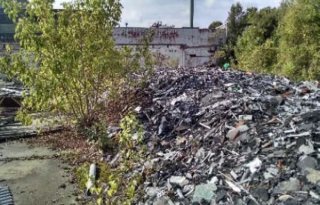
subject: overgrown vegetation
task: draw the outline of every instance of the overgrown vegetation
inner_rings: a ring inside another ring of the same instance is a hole
[[[282,73],[297,80],[306,79],[313,79],[320,80],[320,11],[320,0],[296,0],[291,2],[290,2],[282,19],[278,28],[279,43],[278,62],[274,69],[279,69]]]
[[[29,91],[23,101],[23,106],[19,114],[20,118],[27,122],[29,113],[34,111],[61,114],[70,117],[69,121],[77,122],[81,127],[85,126],[89,127],[99,121],[98,114],[103,108],[106,97],[118,96],[122,88],[128,89],[139,82],[132,74],[138,72],[143,75],[149,73],[152,62],[147,46],[139,47],[135,53],[130,49],[116,49],[112,34],[113,28],[118,25],[121,14],[121,4],[115,0],[77,0],[63,4],[63,9],[58,11],[53,9],[53,0],[31,0],[28,4],[15,0],[0,0],[1,4],[10,17],[16,24],[15,38],[20,45],[20,50],[14,53],[8,45],[6,55],[0,59],[0,72],[5,73],[10,77],[20,80]]]
[[[258,72],[280,74],[295,80],[320,80],[320,61],[319,57],[320,45],[320,11],[319,13],[320,4],[320,0],[284,0],[278,8],[272,8],[268,7],[263,9],[251,8],[244,10],[240,3],[235,4],[231,7],[227,23],[228,36],[227,37],[227,45],[222,49],[222,53],[225,53],[227,60],[231,62],[240,69]]]
[[[131,205],[136,199],[139,185],[142,183],[143,172],[132,172],[138,164],[144,163],[145,155],[145,148],[142,143],[144,131],[142,127],[135,116],[131,114],[129,114],[122,119],[120,124],[121,130],[117,138],[117,143],[118,159],[113,166],[102,163],[98,163],[99,171],[99,177],[94,187],[91,191],[96,197],[96,202],[99,204],[104,204],[111,205],[118,204]],[[77,169],[76,174],[79,183],[82,189],[85,189],[85,185],[88,179],[89,164],[85,164]]]
[[[217,30],[215,29],[222,25],[224,24],[220,21],[216,21],[212,22],[209,26],[209,28],[212,32],[213,31]]]
[[[276,44],[275,34],[279,20],[278,9],[268,7],[252,13],[248,18],[248,22],[249,26],[245,30],[237,41],[237,43],[235,46],[235,51],[238,63],[240,68],[244,68],[247,70],[263,71],[272,72],[272,67],[277,61],[277,52],[275,48]]]

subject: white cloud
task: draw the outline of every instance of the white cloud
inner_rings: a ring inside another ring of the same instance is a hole
[[[127,22],[129,26],[146,27],[151,26],[154,22],[161,21],[165,24],[174,25],[177,27],[189,26],[190,0],[120,0],[124,8],[121,22],[121,26],[124,26]],[[240,1],[244,8],[255,6],[254,7],[262,8],[268,6],[274,7],[280,5],[281,0],[210,0],[195,0],[195,26],[202,27],[207,27],[212,21],[217,20],[224,22],[228,16],[228,12],[232,4]],[[64,1],[71,1],[69,0],[56,0],[56,5],[57,5]]]
[[[217,0],[205,0],[205,2],[206,6],[210,6],[209,7],[213,6],[216,1]]]

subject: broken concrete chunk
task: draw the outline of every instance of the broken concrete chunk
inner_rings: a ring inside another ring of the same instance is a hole
[[[265,202],[269,200],[270,196],[268,190],[269,189],[263,188],[255,188],[254,190],[253,188],[252,194],[255,198],[260,200],[261,201]]]
[[[146,190],[147,195],[152,198],[157,196],[157,194],[161,192],[161,189],[158,187],[148,187]]]
[[[234,128],[232,129],[227,133],[227,137],[229,140],[233,140],[238,136],[240,132],[238,128]]]
[[[240,115],[239,118],[239,120],[248,121],[252,121],[253,120],[253,116],[251,115]]]
[[[278,199],[278,200],[283,202],[289,200],[289,199],[293,199],[294,198],[290,195],[281,195]]]
[[[250,168],[249,169],[252,174],[255,173],[259,168],[260,170],[260,168],[262,164],[262,162],[259,158],[255,158],[255,159],[247,164],[246,167]]]
[[[187,173],[186,176],[187,179],[192,180],[192,178],[193,178],[191,173]]]
[[[315,199],[320,200],[320,195],[313,191],[310,191],[309,193],[311,197]]]
[[[155,205],[175,205],[169,197],[165,196],[159,198],[152,204]]]
[[[217,184],[219,181],[219,179],[215,176],[211,178],[210,183]]]
[[[190,182],[185,178],[187,177],[177,176],[171,176],[169,180],[169,183],[173,185],[177,185],[181,187],[182,187],[188,184]]]
[[[266,172],[262,175],[264,175],[264,178],[268,180],[274,177],[274,175],[270,174],[272,173]]]
[[[305,155],[301,157],[300,160],[297,165],[300,169],[304,171],[305,170],[309,168],[314,169],[316,169],[318,165],[318,163],[316,159],[312,157],[306,156]]]
[[[195,185],[191,184],[189,185],[185,185],[183,188],[182,192],[187,196],[194,191]]]
[[[205,152],[204,148],[200,148],[197,152],[195,156],[198,161],[202,160],[205,156]]]
[[[317,184],[320,180],[320,171],[310,168],[308,168],[305,170],[309,173],[306,176],[307,180],[312,183],[315,184]]]
[[[137,107],[133,110],[137,113],[141,113],[140,112],[142,109],[142,107],[140,106]]]
[[[178,188],[176,191],[176,195],[180,198],[178,199],[184,199],[185,198],[183,194],[181,189]]]
[[[285,193],[292,192],[300,190],[301,184],[300,186],[300,181],[296,178],[290,178],[288,181],[280,182],[277,187],[276,186],[273,192],[276,194],[283,193]]]
[[[216,185],[211,183],[207,183],[209,184],[201,184],[196,186],[195,189],[195,193],[194,191],[192,202],[195,203],[195,202],[202,203],[200,202],[204,201],[208,203],[209,203],[213,200],[216,195],[216,193],[215,193],[217,189]]]
[[[238,129],[241,133],[244,132],[248,131],[249,129],[250,128],[246,125],[240,125],[242,126],[238,127]]]
[[[308,145],[302,145],[300,146],[298,151],[299,153],[308,155],[313,153],[315,152],[314,147],[310,144]]]
[[[267,167],[267,172],[264,172],[264,177],[265,179],[269,179],[273,178],[278,175],[278,169],[274,167],[269,167],[268,169]]]
[[[215,93],[211,93],[207,95],[203,98],[201,99],[201,103],[203,106],[207,106],[213,103],[218,99],[223,97],[223,93],[221,92],[213,92]]]

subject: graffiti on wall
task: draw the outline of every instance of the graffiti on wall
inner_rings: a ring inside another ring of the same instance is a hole
[[[179,37],[179,34],[177,30],[171,29],[166,30],[160,29],[162,30],[153,30],[154,34],[155,34],[155,38],[166,39],[174,40],[174,39]],[[148,29],[143,29],[145,30],[139,29],[136,30],[130,29],[131,30],[127,29],[129,30],[124,30],[121,32],[121,36],[123,37],[132,38],[140,38],[144,36],[150,30]]]

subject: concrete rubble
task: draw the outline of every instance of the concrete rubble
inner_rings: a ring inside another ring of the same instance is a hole
[[[143,187],[145,194],[138,199],[137,204],[172,204],[176,205],[199,204],[235,205],[250,204],[273,205],[306,204],[311,205],[320,204],[320,169],[319,165],[320,153],[320,90],[317,82],[292,82],[286,78],[254,74],[237,71],[224,71],[220,69],[203,66],[192,69],[179,70],[163,69],[158,70],[151,81],[147,90],[152,97],[152,103],[147,107],[139,107],[136,111],[145,128],[145,143],[148,148],[148,159],[138,169],[143,172],[148,169]]]

